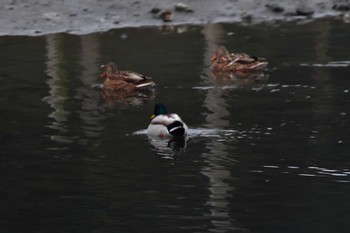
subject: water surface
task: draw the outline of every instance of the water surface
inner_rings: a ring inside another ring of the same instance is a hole
[[[1,228],[7,232],[137,232],[148,230],[154,232],[347,232],[350,228],[349,217],[349,142],[350,73],[349,40],[350,30],[347,24],[334,20],[320,20],[313,22],[296,22],[267,25],[243,26],[232,24],[215,24],[202,27],[190,26],[154,28],[124,29],[82,36],[56,34],[38,37],[0,37],[0,105],[1,139],[0,161]],[[264,80],[214,80],[209,71],[210,57],[218,45],[225,45],[228,49],[265,57],[270,61]],[[101,64],[115,61],[120,69],[130,69],[152,77],[158,85],[154,93],[125,100],[104,100],[97,85],[103,81],[98,78]],[[191,129],[187,141],[175,142],[147,140],[146,131],[155,102],[165,102],[170,110],[179,113]]]

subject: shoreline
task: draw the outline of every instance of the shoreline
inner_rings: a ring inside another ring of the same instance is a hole
[[[57,33],[66,33],[80,35],[108,31],[108,30],[131,27],[152,27],[186,25],[201,25],[217,23],[238,23],[242,22],[252,24],[268,22],[301,20],[305,19],[310,20],[328,17],[344,17],[344,21],[348,23],[350,4],[348,0],[317,0],[293,1],[291,4],[289,0],[221,0],[217,1],[205,0],[184,0],[180,2],[185,9],[175,9],[178,3],[170,0],[149,0],[145,1],[113,0],[62,0],[58,1],[48,0],[3,0],[3,5],[0,9],[0,36],[38,36]],[[163,21],[159,14],[167,10],[173,15],[171,21],[167,22]],[[157,9],[160,13],[150,13]]]

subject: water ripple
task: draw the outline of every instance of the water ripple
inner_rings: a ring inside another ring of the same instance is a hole
[[[318,178],[332,177],[336,178],[335,182],[350,182],[349,175],[350,177],[350,171],[348,168],[344,168],[338,169],[330,168],[315,166],[302,167],[293,165],[289,165],[286,167],[284,167],[276,165],[263,165],[263,169],[275,170],[285,174],[297,174],[298,176],[305,177],[320,177]],[[265,171],[257,170],[250,171],[255,173],[258,172],[262,173]]]
[[[300,66],[313,67],[349,67],[350,65],[350,61],[330,61],[332,62],[324,63],[325,64],[317,63],[304,63],[300,64]]]
[[[198,128],[190,128],[188,132],[188,137],[215,137],[228,136],[232,136],[233,134],[237,134],[238,132],[237,130],[229,129],[216,129]],[[132,133],[134,135],[147,135],[147,129],[141,129],[143,130],[139,130]]]

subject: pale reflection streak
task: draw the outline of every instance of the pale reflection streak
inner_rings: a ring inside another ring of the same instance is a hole
[[[335,97],[336,89],[333,82],[331,81],[330,72],[331,67],[325,67],[321,68],[317,67],[313,67],[313,77],[317,83],[316,84],[316,89],[315,96],[313,96],[313,102],[312,113],[316,119],[327,119],[334,110],[335,106]],[[317,31],[314,44],[315,44],[316,63],[328,63],[332,58],[328,56],[329,48],[329,41],[331,26],[328,21],[321,21],[316,23],[312,24],[313,30],[317,29]],[[329,137],[329,133],[328,129],[325,131],[323,124],[315,124],[314,122],[312,131],[318,132],[318,141],[323,144],[325,142],[330,141]],[[314,143],[316,140],[311,136],[309,142]]]
[[[97,75],[99,71],[98,61],[100,57],[98,51],[98,43],[96,35],[81,36],[81,49],[79,61],[81,65],[81,74],[76,77],[69,77],[68,71],[60,67],[65,61],[65,54],[61,51],[64,45],[61,34],[46,36],[47,47],[47,67],[46,72],[49,77],[47,82],[49,90],[49,95],[42,99],[50,105],[53,110],[48,116],[54,120],[47,126],[58,131],[55,134],[50,136],[52,140],[67,143],[71,143],[73,139],[64,134],[68,131],[67,121],[70,115],[77,113],[66,110],[66,104],[69,98],[70,84],[73,78],[79,78],[82,84],[73,91],[77,94],[74,96],[75,100],[80,101],[80,107],[77,111],[82,123],[81,125],[84,136],[79,138],[80,143],[87,138],[97,138],[102,130],[99,121],[101,116],[98,112],[98,101],[100,98],[100,91],[95,91],[90,87],[97,82]]]
[[[207,166],[203,167],[201,173],[209,178],[209,188],[210,194],[207,203],[209,207],[212,220],[213,229],[210,229],[215,232],[229,232],[236,228],[234,225],[234,220],[230,215],[230,204],[229,200],[232,195],[233,187],[226,181],[232,179],[231,172],[223,165],[222,161],[232,161],[226,145],[222,142],[214,140],[206,144],[206,147],[210,152],[203,155],[206,157]],[[227,90],[220,88],[213,88],[208,90],[203,104],[210,112],[207,117],[205,126],[208,128],[224,128],[230,125],[229,120],[224,120],[231,115],[227,109],[227,104],[223,95]],[[210,58],[215,51],[219,43],[220,37],[224,32],[220,25],[216,24],[217,25],[209,25],[204,27],[202,32],[207,42],[207,48],[204,57],[205,71],[202,73],[208,73],[206,71],[210,65]],[[216,85],[209,75],[203,75],[201,78],[204,84]]]
[[[42,99],[47,102],[53,110],[48,116],[54,120],[47,127],[57,130],[62,133],[67,131],[66,124],[68,118],[70,114],[70,112],[64,109],[65,101],[70,97],[68,97],[67,76],[62,69],[60,71],[59,65],[63,58],[62,57],[59,51],[61,47],[62,37],[61,35],[46,35],[47,62],[47,66],[46,73],[50,77],[47,81],[49,88],[49,95]],[[56,135],[52,135],[51,138],[52,140],[63,141],[68,141],[60,136]]]
[[[99,106],[98,101],[101,97],[100,96],[100,91],[95,91],[91,88],[94,84],[98,83],[98,77],[100,65],[98,63],[100,59],[98,39],[96,34],[80,36],[81,42],[81,50],[79,63],[80,63],[82,68],[82,72],[79,78],[83,85],[78,87],[75,98],[81,101],[81,108],[78,112],[79,117],[82,122],[82,130],[84,134],[84,139],[95,138],[99,138],[103,128],[100,123],[102,119],[103,114],[100,114],[100,110],[101,106]]]

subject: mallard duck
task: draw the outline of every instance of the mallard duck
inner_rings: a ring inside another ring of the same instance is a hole
[[[118,91],[123,92],[130,93],[146,87],[154,86],[155,84],[150,78],[135,72],[131,71],[118,71],[116,65],[111,62],[103,66],[104,70],[100,76],[101,78],[105,78],[103,85],[103,90],[109,92]]]
[[[260,70],[264,68],[267,64],[266,59],[248,55],[244,53],[230,53],[224,46],[220,46],[212,57],[211,60],[212,64],[211,69],[212,71],[233,72],[252,72]]]
[[[188,128],[186,124],[181,119],[178,114],[174,113],[168,113],[167,109],[164,104],[160,103],[159,103],[155,105],[154,109],[154,113],[151,117],[151,121],[148,127],[147,132],[148,136],[152,137],[163,138],[181,137],[186,136],[188,132]]]

